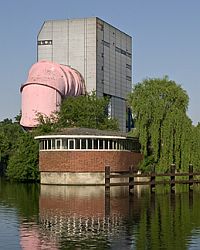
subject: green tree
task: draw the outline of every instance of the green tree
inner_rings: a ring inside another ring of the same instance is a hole
[[[157,167],[157,171],[166,171],[170,164],[175,163],[177,167],[182,168],[187,167],[191,159],[190,151],[191,145],[191,132],[192,124],[186,113],[188,106],[189,99],[186,91],[181,88],[181,86],[170,80],[167,77],[161,78],[146,79],[142,82],[135,85],[132,92],[129,97],[129,102],[132,108],[137,134],[139,138],[144,156],[144,165],[155,164]]]
[[[195,170],[200,170],[200,160],[199,162],[200,156],[200,124],[199,122],[197,126],[193,126],[190,132],[191,138],[190,142],[191,140],[192,142],[190,144],[190,156],[191,160],[190,160],[193,165]]]
[[[39,180],[39,176],[38,159],[39,161],[38,153],[39,155],[38,148],[38,143],[34,138],[33,134],[31,132],[29,133],[25,132],[27,133],[23,133],[19,139],[15,148],[15,153],[10,156],[7,169],[7,173],[6,173],[9,179],[17,181],[21,181],[25,182],[30,181],[35,181]]]
[[[18,123],[13,123],[11,119],[4,119],[4,120],[0,122],[0,162],[1,166],[2,164],[6,166],[8,162],[9,157],[13,154],[16,141],[17,141],[21,134],[23,134],[23,130],[22,129]]]
[[[94,91],[91,93],[83,96],[73,97],[66,97],[61,104],[60,109],[57,113],[52,113],[50,117],[45,116],[39,113],[37,114],[39,123],[38,127],[34,130],[36,134],[47,134],[53,132],[62,128],[74,127],[78,127],[93,128],[103,130],[119,130],[118,121],[115,119],[108,117],[107,111],[109,103],[109,99],[104,97],[97,97]]]
[[[104,129],[117,130],[119,129],[118,124],[116,119],[109,118],[106,111],[109,103],[109,99],[103,97],[101,98],[96,96],[96,95],[93,91],[92,93],[84,96],[73,97],[69,97],[64,100],[61,105],[60,110],[58,113],[58,127],[79,127],[94,128],[104,130]]]

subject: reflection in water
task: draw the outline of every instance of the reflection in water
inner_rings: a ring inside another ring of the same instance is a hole
[[[149,249],[193,249],[199,249],[200,237],[200,194],[198,188],[193,192],[187,192],[183,189],[175,193],[171,193],[163,188],[157,189],[156,192],[151,194],[149,188],[141,190],[139,194],[136,189],[133,195],[128,196],[128,189],[112,187],[110,195],[105,197],[104,187],[85,187],[43,186],[3,183],[0,181],[0,249],[10,249],[14,250],[19,249],[33,250],[48,249]]]
[[[40,206],[40,221],[44,230],[55,237],[56,241],[62,245],[66,245],[69,247],[81,247],[81,249],[88,247],[95,247],[98,243],[98,249],[105,249],[116,245],[115,248],[122,249],[127,246],[125,237],[123,240],[122,234],[124,233],[124,221],[129,217],[129,203],[127,190],[118,188],[112,189],[110,196],[105,196],[104,187],[80,187],[48,186],[41,185]],[[129,238],[130,245],[134,243]],[[106,208],[109,204],[110,209]]]

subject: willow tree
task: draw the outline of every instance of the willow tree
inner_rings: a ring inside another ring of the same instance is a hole
[[[135,85],[132,92],[129,97],[129,103],[132,108],[133,115],[135,122],[136,131],[140,140],[142,151],[144,155],[144,165],[155,164],[158,171],[165,171],[171,163],[175,163],[177,167],[182,168],[189,164],[191,156],[190,157],[191,143],[190,137],[192,123],[186,114],[188,106],[189,99],[186,91],[181,88],[181,86],[170,80],[166,77],[161,79],[159,78],[146,79],[142,82]]]
[[[200,169],[200,124],[199,122],[197,126],[193,126],[192,129],[192,140],[190,154],[191,161],[194,167],[194,169],[199,171]]]

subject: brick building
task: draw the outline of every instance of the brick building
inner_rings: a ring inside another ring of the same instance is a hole
[[[127,137],[126,133],[109,131],[102,131],[94,129],[76,128],[67,128],[57,133],[34,137],[40,142],[39,163],[41,178],[41,184],[104,184],[104,176],[105,166],[107,165],[111,166],[111,170],[117,173],[127,171],[131,165],[133,166],[137,172],[137,167],[142,158],[140,151],[140,146],[138,140],[135,138]]]

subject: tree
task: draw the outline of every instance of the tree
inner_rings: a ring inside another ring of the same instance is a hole
[[[30,132],[24,132],[19,139],[15,148],[15,153],[10,156],[6,173],[9,179],[13,180],[26,182],[31,181],[35,181],[39,180],[39,170],[38,165],[39,158],[38,153],[39,155],[38,148],[38,143],[34,138],[33,134]]]
[[[0,122],[0,163],[4,165],[7,165],[8,160],[10,156],[13,152],[15,143],[23,132],[23,131],[19,124],[15,123],[13,123],[11,119],[4,119],[4,120]]]
[[[188,167],[188,165],[191,159],[190,151],[191,145],[191,132],[192,124],[186,113],[188,106],[189,99],[186,91],[181,88],[181,86],[170,80],[167,77],[161,78],[146,79],[142,82],[135,85],[132,92],[129,97],[129,102],[132,108],[133,116],[135,121],[136,131],[140,141],[143,154],[144,154],[144,165],[155,164],[158,171],[165,171],[170,164],[175,163],[177,167],[183,169],[183,165]]]
[[[101,98],[96,96],[96,95],[93,91],[92,93],[84,96],[73,97],[69,97],[64,100],[61,105],[60,110],[57,114],[57,128],[70,127],[79,127],[94,128],[104,130],[106,129],[111,130],[119,130],[117,119],[109,118],[106,111],[109,103],[109,99],[103,97]]]

